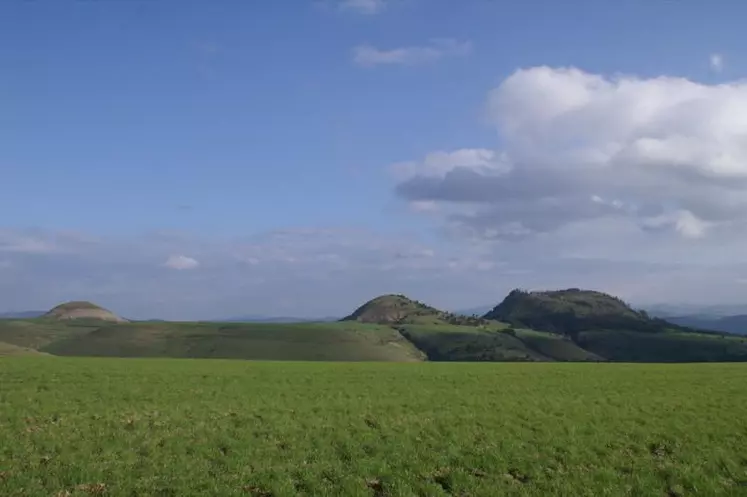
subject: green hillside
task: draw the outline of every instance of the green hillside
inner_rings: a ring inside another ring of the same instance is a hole
[[[644,313],[633,309],[618,298],[600,292],[576,289],[527,292],[515,289],[497,306],[483,317],[507,322],[513,325],[571,335],[579,331],[594,329],[625,329],[639,331],[657,331],[668,323],[650,318]]]
[[[506,332],[494,330],[487,330],[464,326],[430,325],[402,325],[397,328],[401,334],[426,354],[430,361],[539,361],[550,360],[529,347],[519,339]]]
[[[552,292],[511,292],[505,300],[482,318],[466,317],[439,310],[401,295],[384,295],[368,302],[339,322],[287,323],[175,322],[157,321],[127,322],[94,304],[75,302],[59,306],[42,318],[0,320],[0,356],[39,353],[64,356],[206,358],[262,360],[337,361],[382,361],[405,362],[429,360],[457,362],[516,361],[556,361],[685,362],[747,361],[747,337],[724,334],[708,334],[668,323],[632,309],[619,299],[599,292],[572,289]]]
[[[309,323],[287,324],[247,323],[208,323],[134,322],[134,323],[106,325],[87,334],[75,336],[45,346],[42,350],[55,355],[74,356],[213,358],[269,360],[378,361],[422,361],[423,355],[394,329],[382,325],[355,323]]]
[[[377,297],[360,306],[350,315],[342,319],[342,321],[356,321],[366,323],[389,324],[445,324],[475,326],[485,323],[483,319],[460,315],[440,310],[402,295],[385,295]]]
[[[61,322],[49,319],[37,318],[35,319],[0,320],[0,341],[21,347],[39,350],[52,343],[69,338],[85,335],[108,323],[94,320],[73,320]]]
[[[7,343],[3,342],[0,342],[0,357],[37,356],[45,355],[45,354],[36,350]]]
[[[638,362],[740,362],[747,361],[747,337],[676,331],[656,333],[646,333],[624,330],[594,330],[580,333],[575,341],[585,349],[613,361]]]
[[[547,332],[543,332],[526,329],[514,329],[515,336],[523,342],[528,347],[538,353],[552,360],[557,361],[585,362],[586,361],[605,361],[607,358],[585,349],[567,337]]]

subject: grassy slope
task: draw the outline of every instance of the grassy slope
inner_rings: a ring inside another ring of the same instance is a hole
[[[473,327],[442,325],[402,325],[398,327],[402,335],[413,343],[428,356],[429,360],[436,361],[538,361],[549,360],[548,358],[530,348],[519,339],[509,334],[493,329],[482,330]]]
[[[354,322],[279,324],[255,323],[195,323],[141,322],[117,324],[90,320],[58,321],[41,319],[25,320],[0,320],[0,342],[5,343],[5,355],[28,353],[30,348],[55,355],[88,356],[218,358],[285,360],[404,361],[422,360],[426,357],[438,361],[565,361],[608,360],[628,362],[747,361],[747,339],[738,337],[674,332],[648,333],[625,331],[583,331],[577,338],[577,343],[559,335],[522,329],[515,330],[515,336],[500,331],[507,326],[499,323],[475,327],[448,325],[425,316],[415,324],[397,325],[402,334],[388,326]]]
[[[21,347],[40,349],[50,344],[65,339],[85,335],[105,324],[106,322],[86,320],[62,321],[50,319],[39,318],[36,319],[0,320],[0,341]]]
[[[394,329],[384,326],[351,322],[283,324],[253,323],[196,323],[140,322],[135,323],[107,325],[85,336],[79,336],[48,345],[42,350],[57,355],[95,356],[223,358],[278,360],[414,361],[423,359],[423,355]]]
[[[577,340],[580,346],[599,355],[614,361],[639,362],[736,362],[747,361],[747,337],[715,335],[709,334],[675,332],[647,333],[620,330],[599,330],[580,333]]]
[[[556,361],[604,361],[604,358],[581,347],[566,337],[555,334],[524,329],[517,329],[515,332],[517,337],[530,348],[540,354]]]
[[[48,355],[33,349],[32,349],[2,342],[0,342],[0,357],[34,356]]]
[[[744,394],[747,366],[735,364],[664,365],[593,364],[415,364],[267,363],[228,361],[69,359],[44,360],[25,358],[0,361],[0,495],[38,496],[63,495],[261,496],[399,496],[422,495],[589,496],[744,495],[746,488],[747,398]]]

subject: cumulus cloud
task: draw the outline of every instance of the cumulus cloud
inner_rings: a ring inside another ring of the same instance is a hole
[[[164,265],[169,268],[179,270],[185,270],[197,268],[199,266],[199,262],[196,259],[182,255],[173,255],[169,256]]]
[[[724,67],[724,59],[722,54],[715,53],[710,55],[709,59],[710,65],[712,70],[716,72],[721,72]]]
[[[339,4],[339,9],[347,11],[352,11],[366,15],[373,15],[382,12],[386,6],[386,2],[383,0],[342,0]]]
[[[372,67],[380,65],[399,65],[410,66],[435,62],[446,57],[466,56],[471,52],[472,46],[471,42],[447,38],[431,40],[429,44],[420,46],[412,46],[389,49],[380,49],[368,44],[360,45],[353,49],[353,59],[356,64],[365,67]]]
[[[573,68],[536,67],[516,71],[488,94],[488,114],[504,146],[498,152],[481,149],[430,154],[420,161],[394,165],[398,194],[410,202],[435,204],[447,217],[448,225],[461,235],[487,239],[518,239],[589,226],[586,236],[595,236],[590,227],[598,227],[599,221],[625,229],[632,224],[640,231],[657,235],[664,232],[693,240],[741,229],[747,224],[747,81],[710,85],[673,77],[643,78],[621,75],[611,77],[589,73]]]

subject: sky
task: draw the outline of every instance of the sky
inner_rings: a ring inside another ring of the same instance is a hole
[[[91,300],[129,318],[208,319],[247,315],[318,317],[343,315],[379,293],[403,293],[438,307],[455,310],[498,303],[510,289],[590,288],[612,293],[640,306],[656,303],[747,303],[747,59],[743,26],[747,5],[739,2],[662,1],[335,0],[237,1],[166,0],[0,1],[0,311],[41,310],[68,300]]]

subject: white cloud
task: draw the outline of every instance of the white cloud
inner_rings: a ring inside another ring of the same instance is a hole
[[[712,70],[716,72],[721,72],[724,67],[724,59],[723,54],[715,53],[710,55],[709,59],[710,65]]]
[[[504,155],[499,155],[494,151],[486,149],[461,149],[452,152],[438,151],[430,153],[420,162],[414,161],[395,163],[390,168],[393,174],[400,179],[406,179],[418,176],[439,177],[443,178],[446,174],[459,169],[474,171],[485,175],[498,174],[503,174],[511,170],[510,160]]]
[[[650,229],[673,229],[682,236],[688,238],[701,238],[706,235],[706,230],[709,228],[710,224],[696,217],[691,211],[684,210],[674,212],[644,219],[642,222],[642,227]]]
[[[199,263],[196,259],[182,255],[173,255],[169,256],[164,265],[169,268],[179,270],[184,270],[193,269],[199,266]]]
[[[438,203],[434,201],[413,201],[409,203],[409,207],[416,212],[427,213],[431,213],[436,212],[440,209]]]
[[[435,62],[446,57],[464,56],[470,53],[472,48],[471,41],[460,41],[448,38],[431,40],[428,45],[403,47],[391,49],[382,49],[366,44],[355,47],[353,51],[353,59],[356,64],[365,67],[373,67],[379,65],[402,65],[409,66]]]
[[[434,202],[461,235],[489,239],[515,239],[588,227],[586,235],[592,238],[600,220],[622,231],[631,222],[655,238],[662,232],[690,239],[718,236],[747,226],[747,81],[708,85],[674,77],[640,78],[632,76],[606,77],[571,68],[538,67],[516,71],[488,94],[488,111],[504,146],[497,152],[480,149],[465,154],[473,160],[454,160],[465,155],[464,151],[438,152],[420,161],[392,166],[399,178],[398,193],[409,202]]]
[[[368,15],[378,14],[385,9],[387,3],[383,0],[343,0],[338,4],[341,10],[353,11],[361,14]]]

